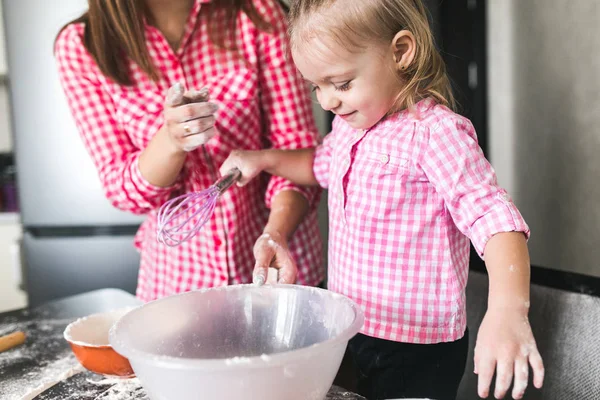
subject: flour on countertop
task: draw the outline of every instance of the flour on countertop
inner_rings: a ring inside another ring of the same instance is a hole
[[[148,399],[138,378],[134,378],[132,379],[107,379],[99,381],[88,381],[96,385],[109,385],[110,387],[108,390],[97,396],[96,396],[94,400],[135,400]]]
[[[8,319],[0,327],[0,335],[7,334],[17,331],[24,331],[27,336],[25,343],[0,354],[0,398],[4,400],[24,400],[31,399],[34,393],[39,394],[41,390],[45,390],[61,379],[66,378],[82,370],[77,360],[62,337],[63,331],[70,320],[47,320],[19,322]],[[55,355],[49,359],[43,359],[42,355],[50,352]]]

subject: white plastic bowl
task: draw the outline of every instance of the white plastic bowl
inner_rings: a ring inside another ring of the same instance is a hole
[[[322,400],[330,388],[338,370],[349,339],[358,332],[364,321],[363,313],[353,301],[345,297],[323,289],[293,285],[270,285],[259,287],[252,285],[236,285],[185,293],[151,302],[132,311],[119,320],[111,329],[110,342],[115,350],[129,359],[134,371],[152,400],[253,400]]]

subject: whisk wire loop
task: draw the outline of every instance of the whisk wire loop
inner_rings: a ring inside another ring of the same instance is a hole
[[[207,189],[201,191],[184,194],[169,200],[160,207],[157,214],[157,238],[159,242],[169,246],[176,246],[188,240],[197,234],[200,229],[206,224],[211,217],[213,213],[220,195],[241,178],[241,172],[239,169],[234,169],[222,177]]]

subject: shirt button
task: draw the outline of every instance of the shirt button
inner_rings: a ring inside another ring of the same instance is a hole
[[[382,164],[387,164],[389,161],[389,156],[386,154],[380,156],[380,160]]]

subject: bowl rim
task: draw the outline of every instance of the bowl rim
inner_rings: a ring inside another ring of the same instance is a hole
[[[293,284],[270,284],[259,286],[252,284],[238,284],[233,285],[199,289],[173,295],[154,300],[137,307],[132,312],[125,315],[112,325],[109,334],[109,341],[112,347],[120,354],[128,359],[133,364],[138,361],[142,361],[147,365],[173,369],[184,369],[189,368],[217,370],[243,368],[261,368],[267,366],[274,366],[288,363],[293,360],[308,358],[312,353],[321,351],[322,348],[344,343],[347,347],[347,342],[358,333],[364,323],[364,313],[355,301],[344,295],[323,288]],[[189,359],[171,356],[160,355],[121,345],[117,339],[118,331],[129,315],[138,310],[150,306],[155,303],[170,300],[175,298],[213,291],[241,290],[248,287],[261,290],[277,289],[313,291],[325,293],[329,295],[339,296],[354,312],[354,320],[337,336],[315,344],[301,348],[268,355],[262,355],[247,357],[214,358],[198,359]]]
[[[123,307],[120,307],[105,311],[94,313],[80,317],[69,323],[65,328],[63,332],[63,338],[71,345],[77,346],[86,349],[114,349],[110,343],[110,339],[108,344],[94,344],[72,339],[70,334],[72,329],[76,326],[96,318],[113,314],[122,314],[121,316],[115,319],[109,330],[109,336],[112,325],[125,315],[139,306],[127,306]]]

